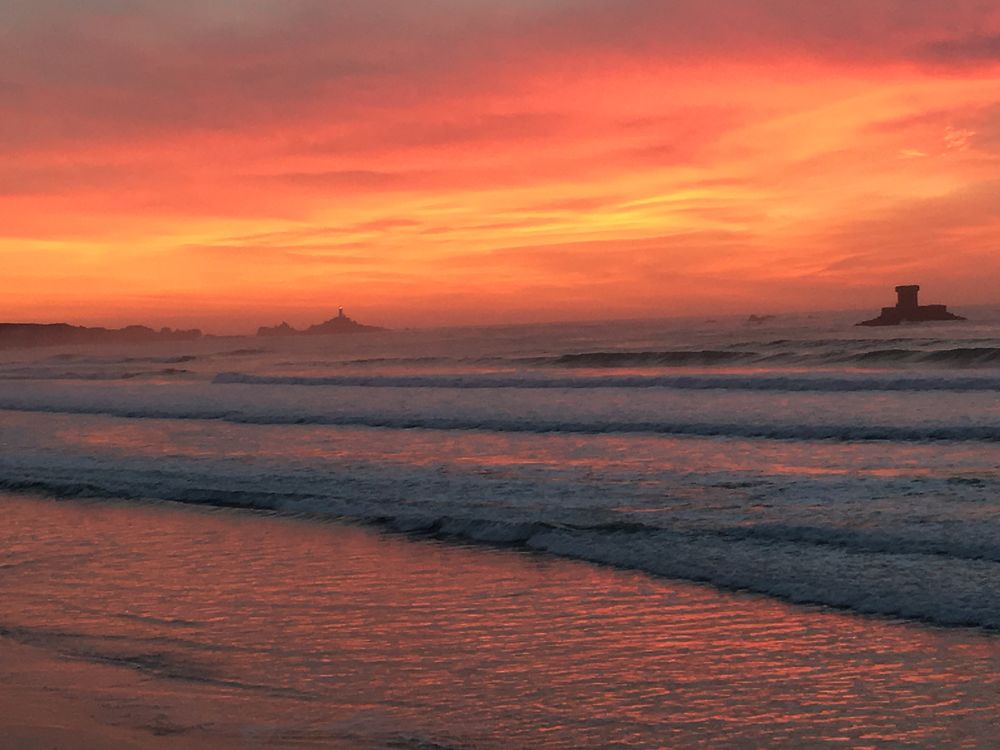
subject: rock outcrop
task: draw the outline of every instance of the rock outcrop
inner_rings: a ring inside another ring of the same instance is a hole
[[[263,326],[258,329],[257,336],[262,337],[278,337],[299,335],[302,333],[292,327],[286,322],[282,322],[281,324],[273,327],[269,327]]]
[[[881,314],[876,318],[858,323],[859,326],[887,326],[898,325],[905,322],[961,321],[967,319],[949,312],[945,305],[919,305],[918,298],[920,287],[916,285],[905,285],[895,287],[898,298],[896,306],[882,308]]]
[[[304,330],[298,330],[292,327],[286,322],[274,327],[261,327],[256,335],[263,337],[274,337],[312,335],[324,335],[351,334],[383,331],[383,328],[361,324],[346,316],[341,308],[337,316],[325,322],[311,326]]]

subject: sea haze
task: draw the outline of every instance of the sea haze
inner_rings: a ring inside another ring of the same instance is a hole
[[[507,545],[862,613],[902,617],[933,624],[1000,629],[1000,309],[979,309],[969,323],[855,329],[849,316],[784,317],[753,326],[741,321],[645,322],[392,332],[285,339],[215,339],[126,347],[7,350],[0,355],[0,489],[66,497],[151,498],[340,518],[449,539]]]

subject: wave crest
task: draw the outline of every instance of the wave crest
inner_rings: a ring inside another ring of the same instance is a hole
[[[521,389],[658,388],[686,390],[861,392],[868,391],[937,391],[962,392],[1000,391],[1000,377],[963,377],[957,378],[923,377],[824,376],[768,374],[628,375],[556,376],[531,372],[503,374],[481,373],[455,374],[287,376],[224,372],[213,377],[213,383],[220,385],[234,385],[462,389]]]

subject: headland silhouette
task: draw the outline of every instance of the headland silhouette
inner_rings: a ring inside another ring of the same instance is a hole
[[[133,325],[118,329],[77,326],[64,323],[52,324],[22,323],[0,323],[0,348],[35,347],[80,344],[133,344],[163,341],[182,341],[199,339],[203,334],[199,329],[181,330],[163,328],[159,330],[139,325]]]

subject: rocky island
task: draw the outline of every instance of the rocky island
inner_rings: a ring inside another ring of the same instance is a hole
[[[346,316],[342,307],[340,307],[337,316],[325,322],[311,326],[304,330],[295,329],[286,322],[273,327],[262,327],[258,330],[257,337],[276,337],[310,335],[352,334],[376,332],[386,330],[379,327],[361,324]]]
[[[961,321],[967,319],[949,312],[945,305],[920,305],[918,301],[920,285],[903,285],[895,288],[898,298],[896,306],[882,308],[881,314],[876,318],[860,322],[857,326],[887,326],[898,325],[904,322]]]
[[[83,344],[133,344],[163,341],[193,340],[202,337],[202,332],[196,329],[186,330],[176,330],[168,328],[157,330],[144,326],[134,325],[119,329],[75,326],[69,324],[3,323],[0,327],[0,348],[31,347]]]

